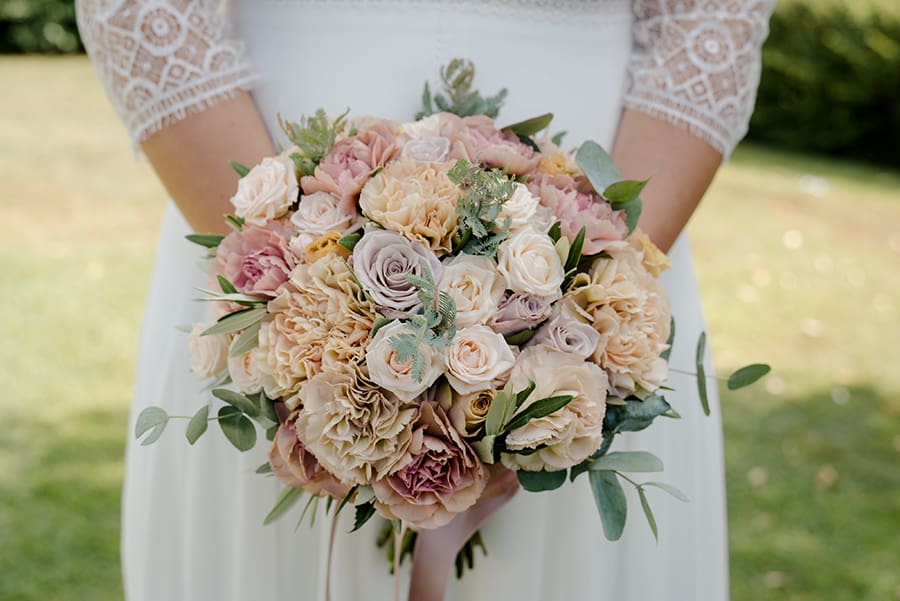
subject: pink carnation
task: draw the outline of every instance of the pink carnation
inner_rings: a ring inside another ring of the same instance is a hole
[[[605,250],[621,248],[628,244],[624,240],[628,233],[628,229],[621,211],[614,211],[608,203],[590,189],[588,184],[580,182],[567,174],[550,176],[544,175],[533,178],[529,185],[532,192],[540,197],[542,205],[548,207],[561,223],[561,233],[572,241],[581,228],[585,227],[585,237],[582,253],[586,255],[595,255]]]
[[[436,402],[422,402],[419,419],[414,427],[413,438],[408,451],[409,455],[401,464],[403,468],[372,484],[379,508],[383,514],[391,519],[402,519],[415,528],[433,529],[447,524],[458,514],[475,504],[485,487],[488,473],[471,448],[454,428],[444,411]]]
[[[338,141],[315,169],[314,175],[301,177],[301,184],[304,194],[309,195],[318,192],[327,192],[344,199],[354,199],[358,194],[375,169],[385,165],[397,155],[401,148],[396,135],[400,125],[394,122],[385,120],[375,122],[360,130],[353,136]]]
[[[316,459],[299,440],[294,425],[300,412],[294,412],[278,429],[268,456],[273,474],[287,486],[301,487],[309,493],[316,496],[329,495],[337,499],[343,499],[349,491],[350,487],[342,483],[320,465]]]
[[[468,155],[453,158],[464,158],[471,162],[478,162],[490,167],[501,168],[512,174],[523,175],[532,172],[536,167],[540,159],[533,149],[520,141],[515,134],[497,129],[492,119],[483,115],[462,118],[463,128],[457,132],[457,139]],[[454,145],[454,150],[458,150],[458,145]]]
[[[218,246],[214,268],[232,283],[242,293],[274,297],[278,288],[286,281],[297,262],[281,232],[274,229],[273,221],[268,227],[246,226],[239,232],[231,232]]]

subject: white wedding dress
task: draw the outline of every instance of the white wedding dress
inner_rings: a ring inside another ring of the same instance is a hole
[[[557,115],[551,130],[568,130],[567,147],[589,138],[610,147],[623,106],[633,107],[685,127],[727,155],[745,131],[758,83],[759,52],[773,0],[237,0],[224,9],[212,0],[80,0],[77,11],[84,41],[118,110],[136,141],[241,89],[250,89],[277,140],[276,114],[296,118],[323,106],[333,115],[345,110],[408,121],[415,114],[425,78],[436,84],[438,68],[457,55],[475,60],[478,87],[488,94],[507,86],[510,94],[499,121],[511,122],[552,110]],[[712,416],[703,416],[691,377],[672,376],[669,400],[684,419],[660,419],[647,431],[619,436],[613,449],[645,449],[665,459],[665,473],[651,477],[675,485],[691,498],[684,504],[661,492],[649,492],[660,529],[656,544],[633,494],[625,534],[616,544],[605,540],[586,477],[551,494],[520,493],[482,528],[489,556],[477,556],[475,569],[450,585],[448,600],[724,601],[729,593],[722,441],[717,400],[711,398]],[[267,444],[240,455],[215,428],[190,449],[176,421],[156,445],[144,447],[129,439],[123,500],[122,561],[128,601],[322,600],[330,519],[320,516],[314,528],[294,529],[299,510],[268,527],[261,524],[282,486],[253,472],[265,459]],[[201,252],[182,238],[189,230],[173,204],[166,211],[146,312],[136,373],[132,419],[147,405],[160,405],[175,415],[190,415],[210,398],[188,368],[187,339],[176,327],[203,320],[203,306],[190,300],[206,278],[196,261]],[[382,551],[375,547],[375,519],[360,534],[344,535],[349,526],[342,523],[334,548],[332,583],[334,601],[393,598],[393,583]],[[685,237],[670,252],[675,267],[663,275],[678,323],[671,365],[692,370],[694,346],[704,324]]]

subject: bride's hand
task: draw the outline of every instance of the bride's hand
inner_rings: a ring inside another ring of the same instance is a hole
[[[485,503],[497,497],[506,495],[518,491],[519,485],[516,473],[501,464],[498,463],[486,466],[489,473],[489,479],[485,488],[476,505]]]

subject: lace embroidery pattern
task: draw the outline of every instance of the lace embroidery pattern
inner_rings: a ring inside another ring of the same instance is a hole
[[[228,36],[227,23],[216,0],[76,0],[79,29],[84,42],[112,102],[136,143],[191,113],[199,112],[251,85],[253,76],[243,45]]]
[[[760,49],[768,33],[768,20],[775,0],[635,0],[635,51],[630,65],[631,85],[624,104],[688,129],[695,135],[705,140],[727,157],[746,132],[754,104],[760,73]]]

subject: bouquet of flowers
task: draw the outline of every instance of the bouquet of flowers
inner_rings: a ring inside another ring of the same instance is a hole
[[[571,153],[560,148],[561,137],[540,137],[552,120],[550,114],[499,128],[493,120],[505,92],[487,99],[471,89],[471,65],[456,60],[443,72],[447,95],[425,92],[423,112],[412,122],[341,116],[332,120],[321,111],[298,122],[281,122],[291,147],[251,168],[233,164],[241,177],[228,220],[234,231],[227,235],[190,235],[189,239],[209,249],[210,290],[205,291],[217,314],[212,322],[195,325],[190,338],[193,371],[212,380],[211,394],[223,403],[212,418],[207,404],[189,422],[187,436],[192,445],[213,420],[242,452],[256,445],[258,423],[271,443],[268,462],[258,471],[274,473],[287,487],[268,520],[275,519],[306,492],[312,504],[322,498],[356,506],[356,529],[375,514],[417,530],[441,527],[477,503],[497,465],[513,471],[527,491],[550,491],[587,472],[607,537],[617,539],[625,522],[624,497],[617,472],[662,470],[662,461],[647,453],[608,452],[616,434],[647,428],[657,416],[678,417],[662,395],[673,327],[668,299],[656,276],[669,265],[666,257],[636,226],[645,182],[623,180],[606,151],[591,141]],[[156,441],[171,416],[151,406],[138,419],[137,434]],[[738,375],[738,385],[760,377],[760,365]],[[651,527],[656,528],[641,485],[637,485]],[[698,360],[698,381],[705,399],[705,375]],[[681,497],[673,487],[651,483]]]

